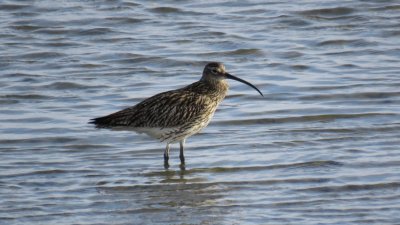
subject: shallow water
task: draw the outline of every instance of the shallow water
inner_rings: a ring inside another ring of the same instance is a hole
[[[352,224],[395,224],[400,222],[400,112],[400,6],[398,1],[308,1],[250,1],[235,3],[220,1],[191,3],[186,1],[162,1],[150,3],[146,1],[1,1],[0,6],[0,178],[0,224]],[[264,98],[245,85],[232,81],[229,95],[220,106],[212,122],[203,132],[187,139],[186,170],[179,170],[178,145],[173,145],[169,171],[163,168],[162,156],[164,144],[134,133],[94,129],[87,120],[108,114],[134,104],[156,93],[180,87],[198,80],[204,65],[209,61],[223,61],[230,73],[254,83],[264,92]]]

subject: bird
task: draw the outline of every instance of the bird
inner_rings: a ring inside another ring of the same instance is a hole
[[[98,128],[106,128],[114,130],[128,130],[146,134],[151,137],[166,143],[166,147],[164,151],[164,167],[169,168],[170,144],[180,142],[180,152],[179,157],[181,162],[180,167],[185,166],[184,146],[187,138],[199,132],[209,124],[219,104],[222,102],[226,95],[229,87],[227,79],[235,80],[245,84],[253,88],[262,96],[262,92],[254,85],[227,72],[224,65],[219,62],[210,62],[205,65],[201,78],[198,81],[179,89],[163,92],[150,97],[135,105],[105,116],[92,119],[89,123],[93,124]]]

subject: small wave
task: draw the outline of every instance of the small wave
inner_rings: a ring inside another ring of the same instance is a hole
[[[343,51],[339,50],[323,53],[323,55],[329,56],[333,55],[337,56],[341,55],[346,56],[365,55],[378,55],[383,54],[383,51],[379,50],[371,49],[363,49],[361,50],[357,50]]]
[[[33,31],[43,28],[42,26],[32,25],[16,25],[15,26],[11,26],[9,27],[16,30],[27,31]]]
[[[190,17],[202,15],[209,14],[208,12],[198,11],[191,10],[190,8],[181,9],[176,7],[164,6],[160,7],[156,7],[148,9],[151,12],[158,14],[178,14],[192,16]],[[188,22],[188,24],[192,24],[192,22]]]
[[[348,167],[360,169],[363,168],[369,168],[367,169],[376,168],[384,168],[393,167],[393,169],[397,168],[400,164],[400,161],[392,161],[388,160],[390,161],[385,161],[381,162],[377,161],[366,161],[358,162],[347,165]],[[391,131],[396,131],[400,129],[400,127],[396,127],[396,128],[391,129]],[[397,146],[400,142],[398,140]]]
[[[11,11],[18,10],[26,8],[31,7],[30,5],[10,4],[0,4],[0,10],[3,11]]]
[[[196,38],[203,37],[212,37],[210,36],[217,38],[222,38],[222,37],[227,35],[227,33],[220,31],[201,31],[197,32],[194,32],[189,34],[189,36],[194,37],[198,37]],[[192,40],[191,41],[192,43]]]
[[[22,100],[26,99],[29,100],[46,99],[50,99],[55,97],[53,97],[44,95],[32,94],[12,94],[8,95],[5,95],[1,96],[0,94],[0,98],[9,99],[18,99]]]
[[[286,26],[295,27],[303,27],[311,25],[311,23],[305,20],[304,20],[297,18],[280,18],[279,22],[280,26],[285,25],[286,25],[285,27],[286,29]]]
[[[215,189],[229,189],[235,187],[252,185],[256,186],[260,185],[264,186],[265,185],[290,184],[320,184],[327,183],[331,181],[331,179],[325,178],[308,178],[286,179],[257,180],[226,181],[212,182],[206,182],[202,179],[199,183],[193,178],[194,182],[191,182],[186,179],[181,179],[177,178],[175,179],[166,179],[165,181],[158,184],[145,184],[135,185],[113,186],[107,182],[103,182],[101,181],[96,184],[98,185],[97,189],[101,192],[109,194],[116,193],[142,193],[143,191],[148,192],[173,191],[184,190],[194,190]],[[171,176],[175,176],[172,173]],[[168,185],[164,184],[168,182]]]
[[[339,39],[335,40],[329,40],[320,42],[316,45],[321,46],[342,46],[344,45],[357,47],[358,46],[369,46],[376,45],[376,42],[368,42],[362,39],[346,40],[342,39]]]
[[[224,167],[202,168],[196,168],[184,171],[185,175],[191,174],[206,173],[224,173],[245,172],[258,171],[278,169],[306,168],[334,167],[340,166],[344,165],[342,163],[335,161],[312,161],[308,162],[304,162],[287,164],[282,164],[262,166],[240,167]],[[149,177],[156,176],[161,176],[166,175],[164,170],[157,172],[152,172],[144,174]],[[180,172],[166,171],[172,175]]]
[[[291,68],[295,70],[306,70],[312,68],[310,66],[306,65],[292,65]]]
[[[144,21],[144,19],[140,19],[127,17],[109,17],[105,18],[106,20],[119,23],[125,23],[130,24],[135,23],[139,23]]]
[[[312,100],[312,101],[316,100],[320,100],[335,99],[335,100],[340,99],[383,99],[388,98],[399,97],[400,96],[400,92],[356,92],[358,93],[343,94],[339,94],[319,95],[312,95],[308,96],[300,97],[301,100]]]
[[[382,32],[382,36],[386,37],[385,38],[389,37],[393,37],[400,36],[400,30],[396,29],[391,29],[393,30],[387,30]]]
[[[237,120],[217,121],[213,124],[224,125],[244,125],[265,124],[288,123],[304,122],[321,121],[329,121],[339,119],[348,119],[355,118],[370,117],[383,116],[387,116],[398,115],[391,113],[361,113],[359,114],[330,114],[314,115],[294,117],[276,118],[263,118],[257,119]]]
[[[183,12],[179,9],[174,7],[156,7],[149,10],[156,13],[174,13]]]
[[[381,126],[366,126],[364,127],[362,126],[342,128],[316,128],[296,129],[291,129],[290,132],[311,133],[352,133],[359,132],[357,133],[364,132],[369,132],[367,133],[374,132],[393,132],[400,129],[400,126],[391,126],[383,125]]]
[[[113,32],[113,30],[109,28],[93,28],[91,29],[83,30],[79,31],[79,35],[103,35],[108,34]]]
[[[44,88],[54,89],[59,90],[76,89],[84,89],[92,86],[87,85],[84,85],[72,82],[54,82],[54,83],[47,85],[41,86]]]
[[[281,52],[277,54],[282,58],[286,58],[288,59],[297,58],[303,56],[304,54],[300,52],[296,51],[289,51],[285,52]]]
[[[63,137],[43,137],[41,138],[36,138],[16,139],[12,139],[0,140],[0,144],[38,144],[42,143],[44,144],[55,143],[62,144],[69,143],[77,141],[77,138]]]
[[[77,33],[81,31],[78,29],[68,29],[57,27],[53,27],[51,28],[40,28],[33,31],[35,33],[43,34],[58,35],[73,33]]]
[[[131,185],[123,186],[101,186],[108,183],[98,182],[98,186],[99,185],[98,189],[103,191],[107,193],[113,193],[118,192],[116,193],[144,191],[148,192],[159,191],[161,190],[166,191],[170,190],[171,191],[184,190],[189,188],[192,189],[203,189],[216,185],[215,183],[191,183],[183,185],[177,184],[166,185],[162,183],[160,184],[152,184],[144,185],[146,184],[137,185],[129,186]]]
[[[248,48],[250,49],[239,49],[231,51],[225,52],[225,54],[230,55],[263,55],[263,54],[262,50],[253,48]]]
[[[216,57],[217,55],[224,56],[231,56],[235,55],[240,56],[248,56],[246,55],[260,56],[264,55],[263,51],[259,49],[255,49],[251,48],[247,49],[248,48],[242,48],[244,49],[239,49],[228,51],[224,51],[218,52],[220,51],[211,52],[199,53],[198,55],[208,56],[212,57]]]
[[[110,146],[110,145],[92,144],[74,144],[72,145],[65,145],[64,148],[65,148],[67,152],[74,152],[72,151],[81,152],[83,150],[99,149],[102,148],[109,148]]]
[[[37,123],[51,121],[52,119],[48,117],[27,117],[29,118],[25,118],[11,119],[10,118],[4,119],[0,119],[0,122],[15,123]],[[19,114],[21,114],[24,112],[20,111]],[[13,112],[9,114],[15,114]]]
[[[252,15],[263,14],[268,13],[268,10],[263,8],[257,8],[253,9],[240,9],[236,11],[232,12],[236,14],[248,15]]]
[[[343,164],[339,162],[335,161],[312,161],[308,162],[295,163],[287,164],[281,164],[266,166],[243,167],[222,167],[199,169],[194,169],[188,173],[193,172],[195,173],[200,172],[204,172],[223,173],[227,172],[248,171],[257,171],[266,170],[277,169],[304,168],[308,168],[331,167],[342,166]]]
[[[107,65],[98,63],[85,63],[77,65],[77,67],[86,68],[92,69],[97,68],[102,68],[107,67]]]
[[[13,104],[17,104],[20,102],[16,100],[11,100],[7,99],[5,100],[0,100],[0,105],[6,105]]]
[[[33,53],[28,53],[20,56],[21,58],[32,59],[52,59],[62,57],[66,55],[66,54],[61,53],[57,52],[35,52]]]
[[[314,9],[310,10],[300,11],[299,14],[306,16],[339,16],[348,15],[354,12],[355,10],[351,8],[345,7],[336,7],[334,8],[330,8]]]
[[[400,10],[400,5],[388,5],[386,6],[378,7],[370,8],[371,11],[391,11]]]
[[[351,184],[336,186],[329,186],[315,187],[304,189],[299,189],[299,191],[303,191],[322,192],[333,192],[337,193],[344,192],[365,191],[370,190],[377,190],[392,189],[396,189],[396,190],[400,188],[400,183],[398,182],[393,182],[389,183],[385,183],[367,184]]]
[[[60,174],[64,174],[68,172],[66,170],[58,169],[51,169],[49,170],[40,170],[31,172],[23,173],[9,174],[5,175],[1,175],[0,177],[5,178],[15,177],[28,176],[43,175]]]

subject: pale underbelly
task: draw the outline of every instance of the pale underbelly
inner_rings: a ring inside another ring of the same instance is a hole
[[[113,130],[124,131],[133,131],[140,134],[145,134],[151,137],[159,140],[162,142],[166,142],[171,143],[178,142],[201,131],[205,126],[194,126],[187,129],[183,129],[180,127],[158,128],[160,127],[115,127],[111,129]]]
[[[185,125],[173,127],[135,127],[123,126],[113,127],[112,130],[129,131],[133,131],[137,133],[142,133],[159,140],[163,142],[171,143],[178,142],[201,131],[205,127],[206,127],[211,120],[213,115],[210,116],[192,125]]]

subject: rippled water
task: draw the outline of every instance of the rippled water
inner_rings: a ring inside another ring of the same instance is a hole
[[[400,222],[400,76],[400,5],[398,1],[248,1],[232,3],[228,1],[114,1],[0,1],[0,152],[0,224],[395,224]],[[264,99],[246,85],[231,81],[231,90],[210,124],[202,133],[187,139],[187,169],[179,170],[178,145],[173,145],[170,170],[164,170],[162,158],[164,144],[134,133],[94,129],[87,121],[91,118],[108,114],[134,104],[156,93],[180,87],[198,80],[207,61],[223,61],[230,73],[256,84],[264,93]]]

